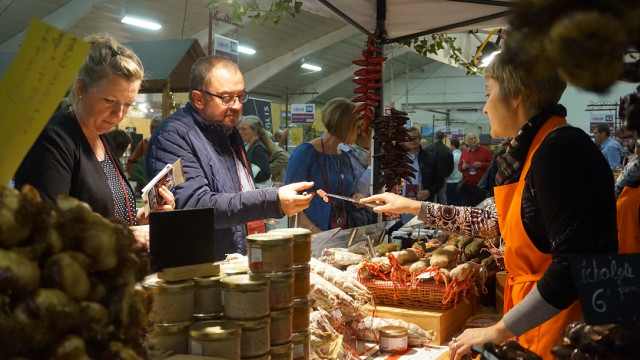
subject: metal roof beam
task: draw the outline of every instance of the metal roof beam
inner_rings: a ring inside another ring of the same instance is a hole
[[[94,0],[90,1],[82,0],[72,0],[54,12],[42,19],[45,22],[62,30],[66,30],[79,21],[101,3],[106,0]],[[11,38],[0,45],[0,52],[8,52],[17,51],[26,33],[26,29]]]

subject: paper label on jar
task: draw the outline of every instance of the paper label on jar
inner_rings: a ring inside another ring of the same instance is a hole
[[[304,358],[304,348],[303,343],[299,343],[301,344],[295,344],[293,350],[293,356],[294,360],[300,358]]]
[[[262,256],[262,249],[258,247],[249,247],[249,268],[253,270],[260,269],[262,269],[263,266],[262,261],[263,261]]]
[[[406,337],[391,338],[385,337],[380,337],[380,349],[385,352],[404,352],[407,348],[408,342],[408,338]]]
[[[189,344],[189,353],[192,355],[203,355],[202,350],[202,345],[197,341],[193,339],[190,339]]]

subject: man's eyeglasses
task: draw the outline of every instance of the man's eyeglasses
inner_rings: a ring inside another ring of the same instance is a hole
[[[245,103],[248,99],[249,97],[249,93],[245,91],[244,91],[242,95],[220,95],[212,93],[206,90],[201,89],[197,89],[195,90],[211,96],[221,99],[222,105],[225,106],[230,106],[234,104],[236,99],[237,98],[241,103]]]

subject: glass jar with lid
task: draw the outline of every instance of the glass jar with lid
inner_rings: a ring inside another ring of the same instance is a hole
[[[293,265],[294,279],[294,298],[305,298],[309,296],[310,292],[310,264],[304,264],[300,265]]]
[[[404,353],[407,349],[408,345],[408,332],[406,328],[401,326],[385,326],[379,329],[380,350],[386,353],[396,354],[400,353]]]
[[[253,276],[265,276],[270,280],[269,295],[269,306],[271,311],[287,308],[293,305],[294,297],[294,275],[293,271],[287,271],[285,272],[279,272],[263,274],[258,274]]]
[[[293,264],[296,265],[304,264],[309,262],[311,258],[311,238],[312,234],[311,230],[304,228],[287,228],[285,229],[276,229],[269,231],[269,234],[274,233],[281,233],[288,234],[293,236]]]
[[[293,352],[294,346],[293,342],[289,342],[284,344],[271,347],[270,352],[271,356],[271,360],[293,360]]]
[[[293,360],[308,360],[310,357],[310,334],[309,330],[305,330],[305,331],[294,333],[292,337],[292,343],[294,344],[293,353]]]
[[[173,324],[191,321],[194,303],[194,290],[195,284],[193,280],[174,281],[170,282],[158,278],[154,275],[150,275],[144,279],[141,285],[152,298],[152,304],[148,316],[149,322],[153,324]]]
[[[271,321],[270,328],[270,343],[273,347],[275,345],[280,345],[291,341],[292,335],[292,326],[293,308],[291,307],[283,310],[271,311],[270,314]]]
[[[226,359],[240,359],[241,348],[241,326],[231,321],[216,320],[212,321],[205,321],[193,324],[189,328],[189,354],[207,356],[218,357]]]
[[[268,316],[260,319],[250,320],[232,320],[242,327],[241,337],[241,354],[242,358],[251,358],[263,355],[269,353],[270,345],[270,317]]]
[[[175,354],[188,354],[188,328],[191,324],[191,322],[182,322],[184,323],[170,324],[157,324],[149,327],[147,333],[147,348],[150,350],[160,352],[171,352]]]
[[[222,296],[224,309],[223,313],[226,318],[242,320],[245,319],[256,319],[266,317],[269,313],[269,290],[270,280],[265,277],[258,277],[246,274],[240,275],[227,276],[221,279]]]
[[[277,233],[260,233],[247,235],[248,257],[250,270],[255,273],[264,273],[290,271],[292,269],[293,257],[293,239],[292,235]]]
[[[220,283],[221,277],[219,276],[214,276],[212,277],[197,277],[193,279],[195,284],[194,293],[194,314],[205,315],[209,315],[222,312],[222,299]]]

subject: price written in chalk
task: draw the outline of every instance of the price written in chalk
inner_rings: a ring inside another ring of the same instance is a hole
[[[578,293],[587,323],[592,324],[602,324],[615,323],[619,324],[630,323],[636,323],[640,317],[640,312],[636,304],[640,301],[640,287],[638,276],[640,272],[640,254],[632,255],[609,255],[577,256],[571,260],[571,264]]]

